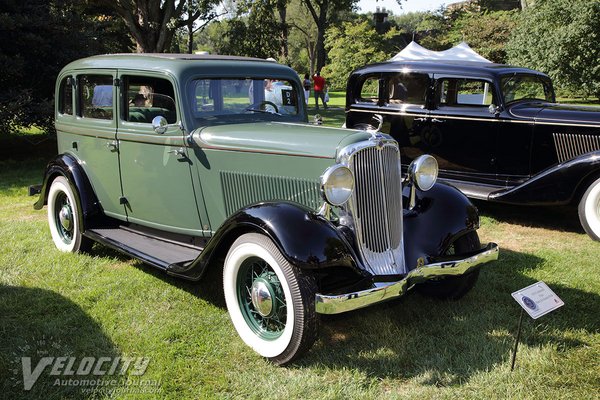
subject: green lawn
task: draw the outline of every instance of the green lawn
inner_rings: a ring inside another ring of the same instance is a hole
[[[21,357],[32,357],[33,365],[43,356],[98,357],[150,357],[144,377],[128,376],[118,378],[114,398],[140,398],[144,396],[126,392],[137,379],[151,380],[161,392],[159,397],[177,399],[216,398],[437,398],[597,399],[600,380],[600,275],[597,268],[600,243],[593,243],[577,226],[576,217],[569,211],[480,205],[483,211],[481,240],[498,242],[502,252],[498,262],[482,271],[477,287],[459,302],[438,302],[413,293],[397,301],[341,316],[323,318],[320,338],[312,350],[301,360],[287,368],[274,367],[245,346],[235,332],[218,292],[220,284],[218,273],[198,285],[171,278],[143,264],[97,245],[90,255],[59,254],[51,242],[45,212],[31,210],[34,199],[26,196],[27,185],[39,182],[46,159],[29,159],[25,161],[0,163],[0,371],[0,397],[8,399],[92,398],[83,387],[54,386],[56,377],[46,370],[30,392],[23,391]],[[509,293],[542,279],[566,302],[564,307],[536,321],[526,318],[515,372],[510,373],[509,364],[520,309]],[[94,396],[109,398],[112,392]]]

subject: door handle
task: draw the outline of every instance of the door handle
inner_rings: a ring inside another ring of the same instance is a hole
[[[415,116],[414,121],[421,122],[427,121],[425,120],[428,118],[422,117],[416,117]]]
[[[176,155],[178,161],[184,161],[188,160],[188,158],[183,147],[178,149],[174,150],[170,150],[166,153]]]
[[[433,118],[432,121],[434,123],[444,123],[447,121],[443,120],[437,118]]]
[[[112,141],[108,141],[106,144],[107,149],[109,149],[109,151],[114,152],[118,151],[119,145],[118,146],[118,141],[114,140]]]

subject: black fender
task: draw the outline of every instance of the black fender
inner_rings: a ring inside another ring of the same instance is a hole
[[[479,228],[479,217],[477,209],[463,193],[448,184],[436,183],[431,189],[425,192],[417,190],[416,206],[411,210],[404,210],[404,234],[405,260],[407,269],[411,270],[424,263],[432,262],[435,258],[443,255],[452,243],[459,237],[469,232]],[[407,205],[410,188],[407,184],[403,191],[403,203]]]
[[[532,177],[522,184],[512,188],[491,193],[487,200],[513,204],[536,205],[565,205],[577,200],[590,182],[591,178],[600,176],[600,151],[594,151],[549,168]]]
[[[367,275],[352,247],[342,233],[329,221],[308,208],[296,203],[283,201],[281,202],[265,202],[249,206],[236,212],[225,221],[219,228],[200,255],[193,263],[185,267],[173,266],[167,271],[171,274],[194,280],[199,280],[212,260],[219,256],[223,257],[236,238],[245,233],[254,232],[264,234],[270,238],[289,262],[298,267],[305,270],[319,270],[336,267],[347,270],[360,279]]]
[[[51,183],[58,176],[64,176],[72,187],[77,195],[76,200],[78,207],[81,212],[85,227],[85,221],[92,217],[101,213],[101,207],[89,180],[83,169],[74,156],[67,154],[61,154],[48,163],[45,171],[44,178],[38,201],[34,205],[34,209],[39,210],[43,208],[47,203],[48,194]]]

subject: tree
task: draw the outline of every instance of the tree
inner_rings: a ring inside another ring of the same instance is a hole
[[[454,45],[462,41],[466,42],[476,51],[484,57],[496,63],[507,63],[506,45],[510,39],[511,34],[517,25],[518,13],[514,11],[494,11],[496,12],[472,13],[465,13],[459,16],[453,23],[447,35],[447,41],[450,45]]]
[[[25,1],[5,0],[0,15],[0,31],[2,35],[0,42],[0,67],[3,71],[0,78],[0,131],[5,133],[20,128],[36,125],[47,131],[53,130],[53,100],[56,77],[61,68],[75,59],[95,54],[113,52],[128,52],[132,45],[120,20],[104,15],[102,9],[95,8],[91,16],[83,11],[79,2],[68,0],[31,0]]]
[[[303,3],[307,8],[317,27],[316,54],[316,66],[317,70],[321,70],[325,64],[327,55],[325,48],[325,34],[327,27],[331,25],[335,18],[335,14],[340,11],[352,9],[358,0],[302,0]]]
[[[394,27],[384,35],[379,35],[369,21],[357,22],[344,22],[341,27],[333,27],[328,30],[326,38],[326,46],[329,51],[330,62],[323,70],[323,76],[327,76],[330,88],[343,89],[351,72],[358,67],[368,64],[383,61],[390,58],[390,54],[395,53],[398,49],[393,46],[393,38],[399,33]]]
[[[216,18],[215,6],[219,4],[221,0],[95,0],[87,0],[92,4],[97,4],[105,6],[121,17],[129,30],[136,43],[138,52],[164,52],[169,50],[176,30],[189,25],[200,19],[206,21]]]
[[[600,0],[536,0],[534,6],[525,10],[511,39],[507,46],[507,52],[510,63],[535,69],[549,74],[558,88],[580,94],[586,97],[592,95],[600,99]]]

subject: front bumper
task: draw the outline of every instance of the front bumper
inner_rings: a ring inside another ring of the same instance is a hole
[[[424,282],[430,279],[463,275],[479,268],[484,264],[498,259],[499,250],[498,245],[490,242],[486,247],[474,254],[464,259],[444,261],[421,266],[409,272],[402,280],[385,284],[378,287],[355,292],[335,295],[316,294],[316,312],[323,314],[336,314],[354,310],[399,297],[406,293],[415,284]]]

